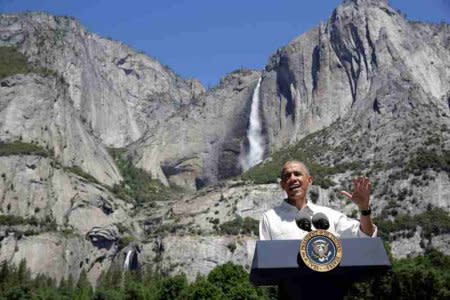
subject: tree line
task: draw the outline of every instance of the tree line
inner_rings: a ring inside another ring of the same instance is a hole
[[[0,300],[32,299],[47,300],[59,299],[94,300],[138,300],[142,299],[157,300],[174,299],[178,300],[201,299],[257,299],[266,300],[277,299],[277,287],[255,287],[250,283],[248,274],[243,267],[229,262],[216,267],[206,276],[199,276],[190,284],[184,274],[173,276],[164,275],[159,272],[144,270],[123,272],[119,266],[114,266],[100,276],[95,289],[89,283],[86,272],[82,272],[76,282],[72,277],[65,278],[58,282],[44,275],[37,275],[33,279],[24,259],[18,266],[2,263],[0,269]],[[351,300],[355,299],[450,299],[450,257],[435,250],[429,250],[423,256],[398,260],[393,260],[393,267],[391,272],[354,284],[350,289],[345,299]]]

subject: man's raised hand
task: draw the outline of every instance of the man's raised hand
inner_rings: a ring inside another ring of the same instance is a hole
[[[341,191],[341,194],[345,196],[355,203],[358,207],[360,211],[363,210],[368,210],[369,208],[370,195],[371,185],[369,179],[363,176],[361,176],[353,180],[353,192],[351,195],[349,192],[345,191]]]

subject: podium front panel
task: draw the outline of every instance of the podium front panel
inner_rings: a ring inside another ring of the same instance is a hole
[[[329,272],[322,273],[316,272],[308,268],[303,262],[299,254],[299,249],[301,240],[283,240],[257,241],[250,276],[250,281],[257,285],[273,285],[287,279],[306,277],[316,280],[322,280],[333,276],[335,280],[345,278],[349,280],[359,280],[371,275],[389,270],[391,266],[382,242],[381,238],[353,238],[351,239],[341,239],[343,255],[340,265],[335,269]]]

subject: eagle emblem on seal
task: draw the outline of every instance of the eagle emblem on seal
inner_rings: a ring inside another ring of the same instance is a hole
[[[320,239],[319,240],[315,240],[312,244],[313,252],[315,257],[319,262],[323,262],[328,261],[329,257],[333,254],[332,253],[329,249],[329,245],[326,240]]]

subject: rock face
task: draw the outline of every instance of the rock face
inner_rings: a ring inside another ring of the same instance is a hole
[[[166,274],[174,274],[187,273],[187,277],[192,281],[199,275],[208,274],[215,266],[231,261],[237,264],[240,264],[249,269],[255,247],[255,239],[245,237],[223,236],[209,236],[205,237],[197,236],[168,236],[161,240],[164,250],[160,252],[156,251],[153,243],[143,245],[142,264],[151,265],[160,260],[160,270]]]
[[[18,140],[23,145],[40,148],[39,153],[19,154],[0,156],[0,208],[3,214],[15,216],[21,226],[1,226],[1,260],[16,264],[25,258],[33,274],[45,273],[57,280],[71,276],[76,279],[84,268],[87,272],[90,279],[95,282],[103,270],[107,269],[118,252],[119,238],[117,224],[130,227],[128,219],[129,207],[106,188],[120,182],[122,178],[115,164],[104,147],[85,124],[67,94],[67,85],[55,76],[32,75],[16,75],[3,80],[0,92],[0,130],[2,147],[13,147]],[[94,234],[94,228],[105,228],[115,236],[106,247],[98,242],[99,238],[105,240],[105,236]]]
[[[397,258],[405,258],[411,256],[417,256],[424,253],[426,249],[423,249],[421,234],[422,230],[419,228],[412,237],[402,237],[397,239],[390,243],[392,250],[392,255]]]
[[[158,62],[121,44],[89,33],[74,19],[43,14],[0,15],[0,46],[14,47],[27,56],[31,64],[53,70],[50,74],[16,74],[0,80],[0,216],[9,216],[0,226],[0,260],[18,264],[25,257],[34,274],[44,272],[57,279],[71,275],[76,279],[84,268],[93,282],[113,264],[123,266],[130,249],[134,249],[133,264],[152,266],[166,273],[188,272],[190,280],[229,260],[249,267],[257,235],[257,223],[262,213],[280,202],[284,195],[277,184],[254,184],[235,178],[243,172],[238,159],[248,146],[246,135],[253,91],[261,77],[260,116],[262,120],[266,163],[278,158],[276,151],[299,146],[315,162],[332,170],[330,186],[312,186],[310,199],[352,215],[356,207],[337,196],[341,189],[347,189],[350,178],[360,172],[370,176],[374,184],[372,203],[376,216],[391,220],[398,214],[417,215],[436,207],[448,212],[450,208],[449,154],[450,149],[450,26],[408,22],[384,1],[366,0],[347,0],[335,10],[327,22],[295,39],[271,56],[264,71],[237,70],[225,76],[217,87],[206,91],[196,80],[183,80]],[[121,174],[107,147],[122,149],[133,164],[171,188],[178,186],[185,189],[171,200],[140,204],[124,194],[128,187],[122,181],[131,174]],[[423,238],[422,228],[412,232],[392,232],[393,255],[398,258],[424,253],[426,247],[434,247],[448,254],[448,232]],[[15,145],[22,147],[22,152],[9,149]]]
[[[32,74],[25,76],[17,75],[3,80],[0,92],[0,140],[4,143],[19,141],[26,143],[34,143],[48,150],[56,161],[67,167],[78,167],[104,184],[111,185],[123,180],[117,168],[102,144],[91,134],[90,129],[83,121],[82,116],[74,109],[72,100],[68,94],[67,84],[52,76],[44,77]]]
[[[242,171],[239,162],[239,155],[245,138],[251,101],[251,96],[260,75],[258,72],[246,71],[237,71],[224,78],[219,86],[203,95],[193,105],[185,107],[150,134],[130,147],[130,153],[134,153],[136,165],[149,171],[164,182],[193,189],[199,188],[223,178],[239,175]]]
[[[52,166],[52,161],[47,158],[32,156],[9,156],[0,158],[0,166],[5,175],[0,182],[0,200],[2,212],[24,217],[37,217],[42,220],[50,216],[58,225],[67,225],[67,221],[81,230],[81,223],[98,222],[105,217],[109,218],[118,214],[125,218],[123,201],[113,198],[114,196],[104,188],[89,182],[85,179],[74,174],[66,171],[62,167]],[[95,218],[79,219],[76,215],[81,211],[85,212],[89,209]],[[110,204],[115,204],[113,208]]]
[[[19,15],[1,15],[0,46],[14,46],[29,57],[31,61],[58,72],[68,84],[68,96],[73,100],[73,106],[90,126],[96,136],[106,145],[113,147],[122,147],[141,138],[144,134],[176,111],[181,106],[189,103],[194,98],[203,92],[203,88],[198,82],[181,80],[171,71],[153,59],[137,52],[120,43],[109,40],[87,32],[76,20],[65,17],[55,17],[44,14],[32,13]]]
[[[61,165],[56,165],[51,159],[33,155],[25,156],[0,156],[0,169],[3,175],[0,181],[0,208],[3,214],[14,216],[20,225],[9,225],[0,224],[0,262],[5,260],[11,263],[18,263],[25,258],[33,275],[45,273],[57,280],[71,276],[77,279],[82,269],[86,270],[91,281],[95,283],[102,271],[106,270],[117,255],[120,238],[119,228],[132,228],[132,220],[129,219],[130,207],[106,189],[64,169]]]
[[[309,133],[328,126],[335,121],[343,117],[350,118],[352,122],[359,120],[353,116],[355,112],[375,113],[379,122],[383,123],[391,117],[393,102],[408,102],[399,96],[407,97],[407,91],[418,90],[411,93],[420,98],[422,102],[435,105],[448,114],[449,78],[449,25],[434,25],[408,22],[397,12],[388,6],[386,1],[364,1],[346,1],[334,11],[328,22],[295,39],[286,46],[278,50],[270,59],[263,77],[261,91],[268,149],[276,149],[300,139]],[[398,91],[398,85],[403,87],[404,91]],[[402,112],[399,106],[397,114]]]
[[[2,249],[0,253],[0,261],[6,261],[9,263],[19,264],[25,258],[28,267],[31,271],[32,275],[42,274],[46,274],[54,279],[59,280],[64,277],[72,276],[72,278],[78,278],[83,269],[87,270],[88,277],[92,282],[96,282],[102,271],[110,267],[111,261],[117,250],[116,248],[102,249],[95,248],[86,240],[82,237],[76,236],[66,236],[56,233],[44,233],[39,235],[24,237],[18,239],[12,235],[3,238],[0,244]]]

